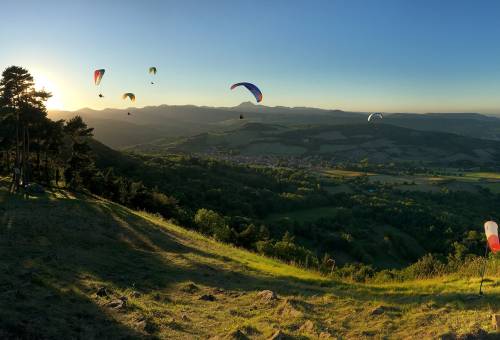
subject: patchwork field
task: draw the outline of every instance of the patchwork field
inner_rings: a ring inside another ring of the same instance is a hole
[[[441,175],[416,174],[414,175],[395,175],[370,172],[355,171],[336,169],[322,169],[317,172],[321,179],[328,181],[328,179],[346,179],[366,176],[369,183],[373,183],[390,184],[401,190],[436,192],[444,189],[470,191],[476,191],[482,188],[486,188],[496,193],[500,192],[500,173],[488,172],[456,172],[451,174]]]

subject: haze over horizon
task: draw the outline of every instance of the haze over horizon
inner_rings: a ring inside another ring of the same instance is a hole
[[[376,111],[351,111],[334,108],[324,108],[309,106],[291,106],[277,105],[273,106],[254,103],[250,101],[242,101],[244,102],[230,106],[218,106],[198,105],[186,103],[170,104],[165,103],[156,105],[132,106],[116,108],[117,107],[107,107],[101,108],[83,107],[72,110],[60,109],[56,108],[48,109],[48,114],[51,118],[51,113],[62,112],[67,112],[92,111],[100,112],[108,110],[121,110],[125,111],[130,110],[139,110],[147,108],[157,108],[165,106],[170,107],[185,107],[192,106],[200,108],[219,109],[234,109],[242,106],[258,108],[274,108],[299,109],[312,110],[337,111],[369,114]],[[500,110],[497,112],[474,112],[470,111],[466,112],[453,111],[443,112],[407,112],[399,111],[388,112],[378,111],[388,115],[397,114],[454,114],[482,114],[486,116],[496,117],[500,116]]]
[[[429,0],[417,2],[386,0],[377,2],[359,1],[317,1],[312,4],[306,1],[242,2],[219,1],[215,5],[197,1],[148,1],[140,3],[129,1],[73,1],[69,3],[54,1],[39,2],[31,1],[6,1],[1,7],[9,16],[9,20],[0,22],[0,42],[3,47],[0,56],[0,69],[15,65],[24,66],[34,75],[38,85],[52,91],[55,96],[48,103],[49,109],[76,110],[85,107],[96,109],[129,107],[131,103],[121,100],[122,92],[136,93],[138,107],[163,104],[231,107],[252,99],[244,89],[228,90],[231,83],[248,80],[258,85],[264,93],[263,106],[311,107],[368,112],[467,112],[500,113],[500,46],[494,43],[500,32],[496,17],[500,4],[494,1],[442,1],[438,3]],[[92,71],[103,67],[107,70],[102,83],[103,100],[98,98],[99,91],[93,84]],[[152,86],[147,71],[149,66],[157,66],[158,73]]]

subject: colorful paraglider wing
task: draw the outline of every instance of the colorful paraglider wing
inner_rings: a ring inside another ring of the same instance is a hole
[[[149,73],[153,75],[156,75],[157,71],[156,67],[150,67],[149,69]]]
[[[105,72],[105,69],[99,69],[94,71],[94,79],[95,85],[99,85],[103,76]]]
[[[259,88],[253,84],[245,82],[241,82],[243,83],[238,83],[234,84],[231,86],[231,90],[239,86],[243,86],[247,88],[255,97],[257,102],[261,102],[262,101],[263,95]]]
[[[133,102],[134,102],[136,98],[135,99],[135,94],[131,93],[125,93],[122,95],[122,99],[126,99],[128,98]]]
[[[487,239],[488,245],[490,249],[493,253],[500,252],[500,242],[498,232],[498,226],[496,222],[491,221],[487,221],[484,225],[486,237]]]

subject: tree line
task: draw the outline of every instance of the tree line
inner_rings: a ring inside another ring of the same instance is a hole
[[[95,154],[92,147],[93,128],[89,127],[78,115],[66,121],[60,120],[54,121],[48,118],[45,103],[51,96],[48,91],[36,89],[33,77],[28,70],[18,66],[9,66],[3,72],[0,81],[0,173],[11,177],[10,192],[27,194],[37,189],[37,183],[49,186],[60,186],[79,191],[85,191],[100,195],[130,206],[167,214],[168,206],[176,202],[163,194],[147,188],[139,181],[135,182],[115,174],[112,168],[100,169],[95,164]]]
[[[49,184],[54,180],[57,184],[62,180],[74,185],[88,175],[85,171],[92,163],[86,138],[91,137],[93,129],[86,126],[81,117],[77,116],[67,121],[54,121],[48,118],[45,103],[51,96],[48,91],[36,89],[33,77],[26,69],[18,66],[10,66],[3,71],[0,83],[0,131],[1,169],[3,173],[10,173],[12,178],[10,190],[16,192],[29,190],[31,182],[39,182]]]

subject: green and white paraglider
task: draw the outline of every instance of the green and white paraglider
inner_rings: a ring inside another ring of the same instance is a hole
[[[149,67],[149,73],[151,76],[151,84],[154,84],[153,79],[153,78],[156,74],[157,72],[157,68],[153,66],[151,67]]]

